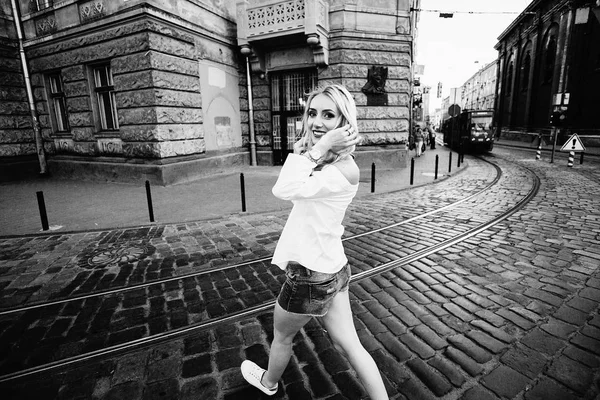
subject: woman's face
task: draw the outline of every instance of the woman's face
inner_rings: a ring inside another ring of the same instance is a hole
[[[342,117],[341,113],[334,102],[330,98],[323,94],[319,94],[313,98],[309,106],[308,115],[308,127],[311,134],[311,139],[313,144],[317,143],[326,133],[338,127]]]

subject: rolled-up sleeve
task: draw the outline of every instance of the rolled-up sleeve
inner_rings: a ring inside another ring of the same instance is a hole
[[[332,166],[327,167],[320,171],[313,173],[313,170],[316,164],[303,156],[295,154],[289,154],[280,173],[277,181],[271,192],[277,197],[284,200],[312,199],[316,199],[347,191],[350,184],[339,170]]]

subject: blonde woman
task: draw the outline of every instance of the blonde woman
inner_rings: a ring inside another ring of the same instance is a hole
[[[241,364],[242,375],[249,383],[268,395],[274,395],[278,389],[278,383],[291,357],[293,338],[312,317],[320,318],[336,349],[345,355],[356,372],[372,400],[388,399],[380,373],[373,359],[360,343],[353,321],[348,292],[350,269],[341,241],[344,229],[342,222],[346,209],[358,191],[359,170],[354,160],[353,152],[359,140],[356,117],[356,104],[347,89],[339,85],[329,85],[310,94],[307,100],[303,120],[303,136],[294,146],[294,154],[289,154],[272,191],[276,197],[293,202],[293,206],[274,253],[272,263],[286,271],[286,280],[282,287],[274,308],[274,337],[270,351],[268,366],[266,371],[248,359]]]

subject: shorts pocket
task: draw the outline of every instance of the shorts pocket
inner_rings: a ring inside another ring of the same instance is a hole
[[[310,301],[323,302],[328,301],[331,297],[336,291],[337,283],[337,275],[324,281],[316,282],[311,283],[308,287],[309,290],[308,297]]]

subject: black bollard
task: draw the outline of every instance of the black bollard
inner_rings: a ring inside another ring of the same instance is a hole
[[[439,159],[439,155],[436,155],[435,162],[435,174],[434,179],[437,180],[438,178],[438,173]]]
[[[584,152],[581,152],[580,159],[580,164],[583,164],[584,156]]]
[[[413,185],[414,181],[414,176],[415,162],[414,158],[411,158],[411,164],[410,181],[410,185]]]
[[[375,163],[372,163],[371,174],[371,193],[374,193],[375,191],[375,180],[376,168]]]
[[[245,185],[244,174],[242,173],[240,173],[240,180],[241,196],[242,208],[242,212],[246,212],[246,206],[245,189]]]
[[[461,150],[459,150],[459,152],[457,154],[457,168],[459,168],[461,164]]]
[[[449,158],[448,173],[451,173],[452,163],[452,151],[450,151],[449,154]]]
[[[154,222],[154,215],[153,208],[151,191],[150,187],[150,183],[147,179],[145,183],[146,189],[147,199],[149,215],[150,222]]]
[[[38,203],[41,220],[42,225],[42,229],[45,231],[49,230],[49,225],[47,215],[44,198],[43,193],[42,191],[37,191],[39,192],[36,192]]]

